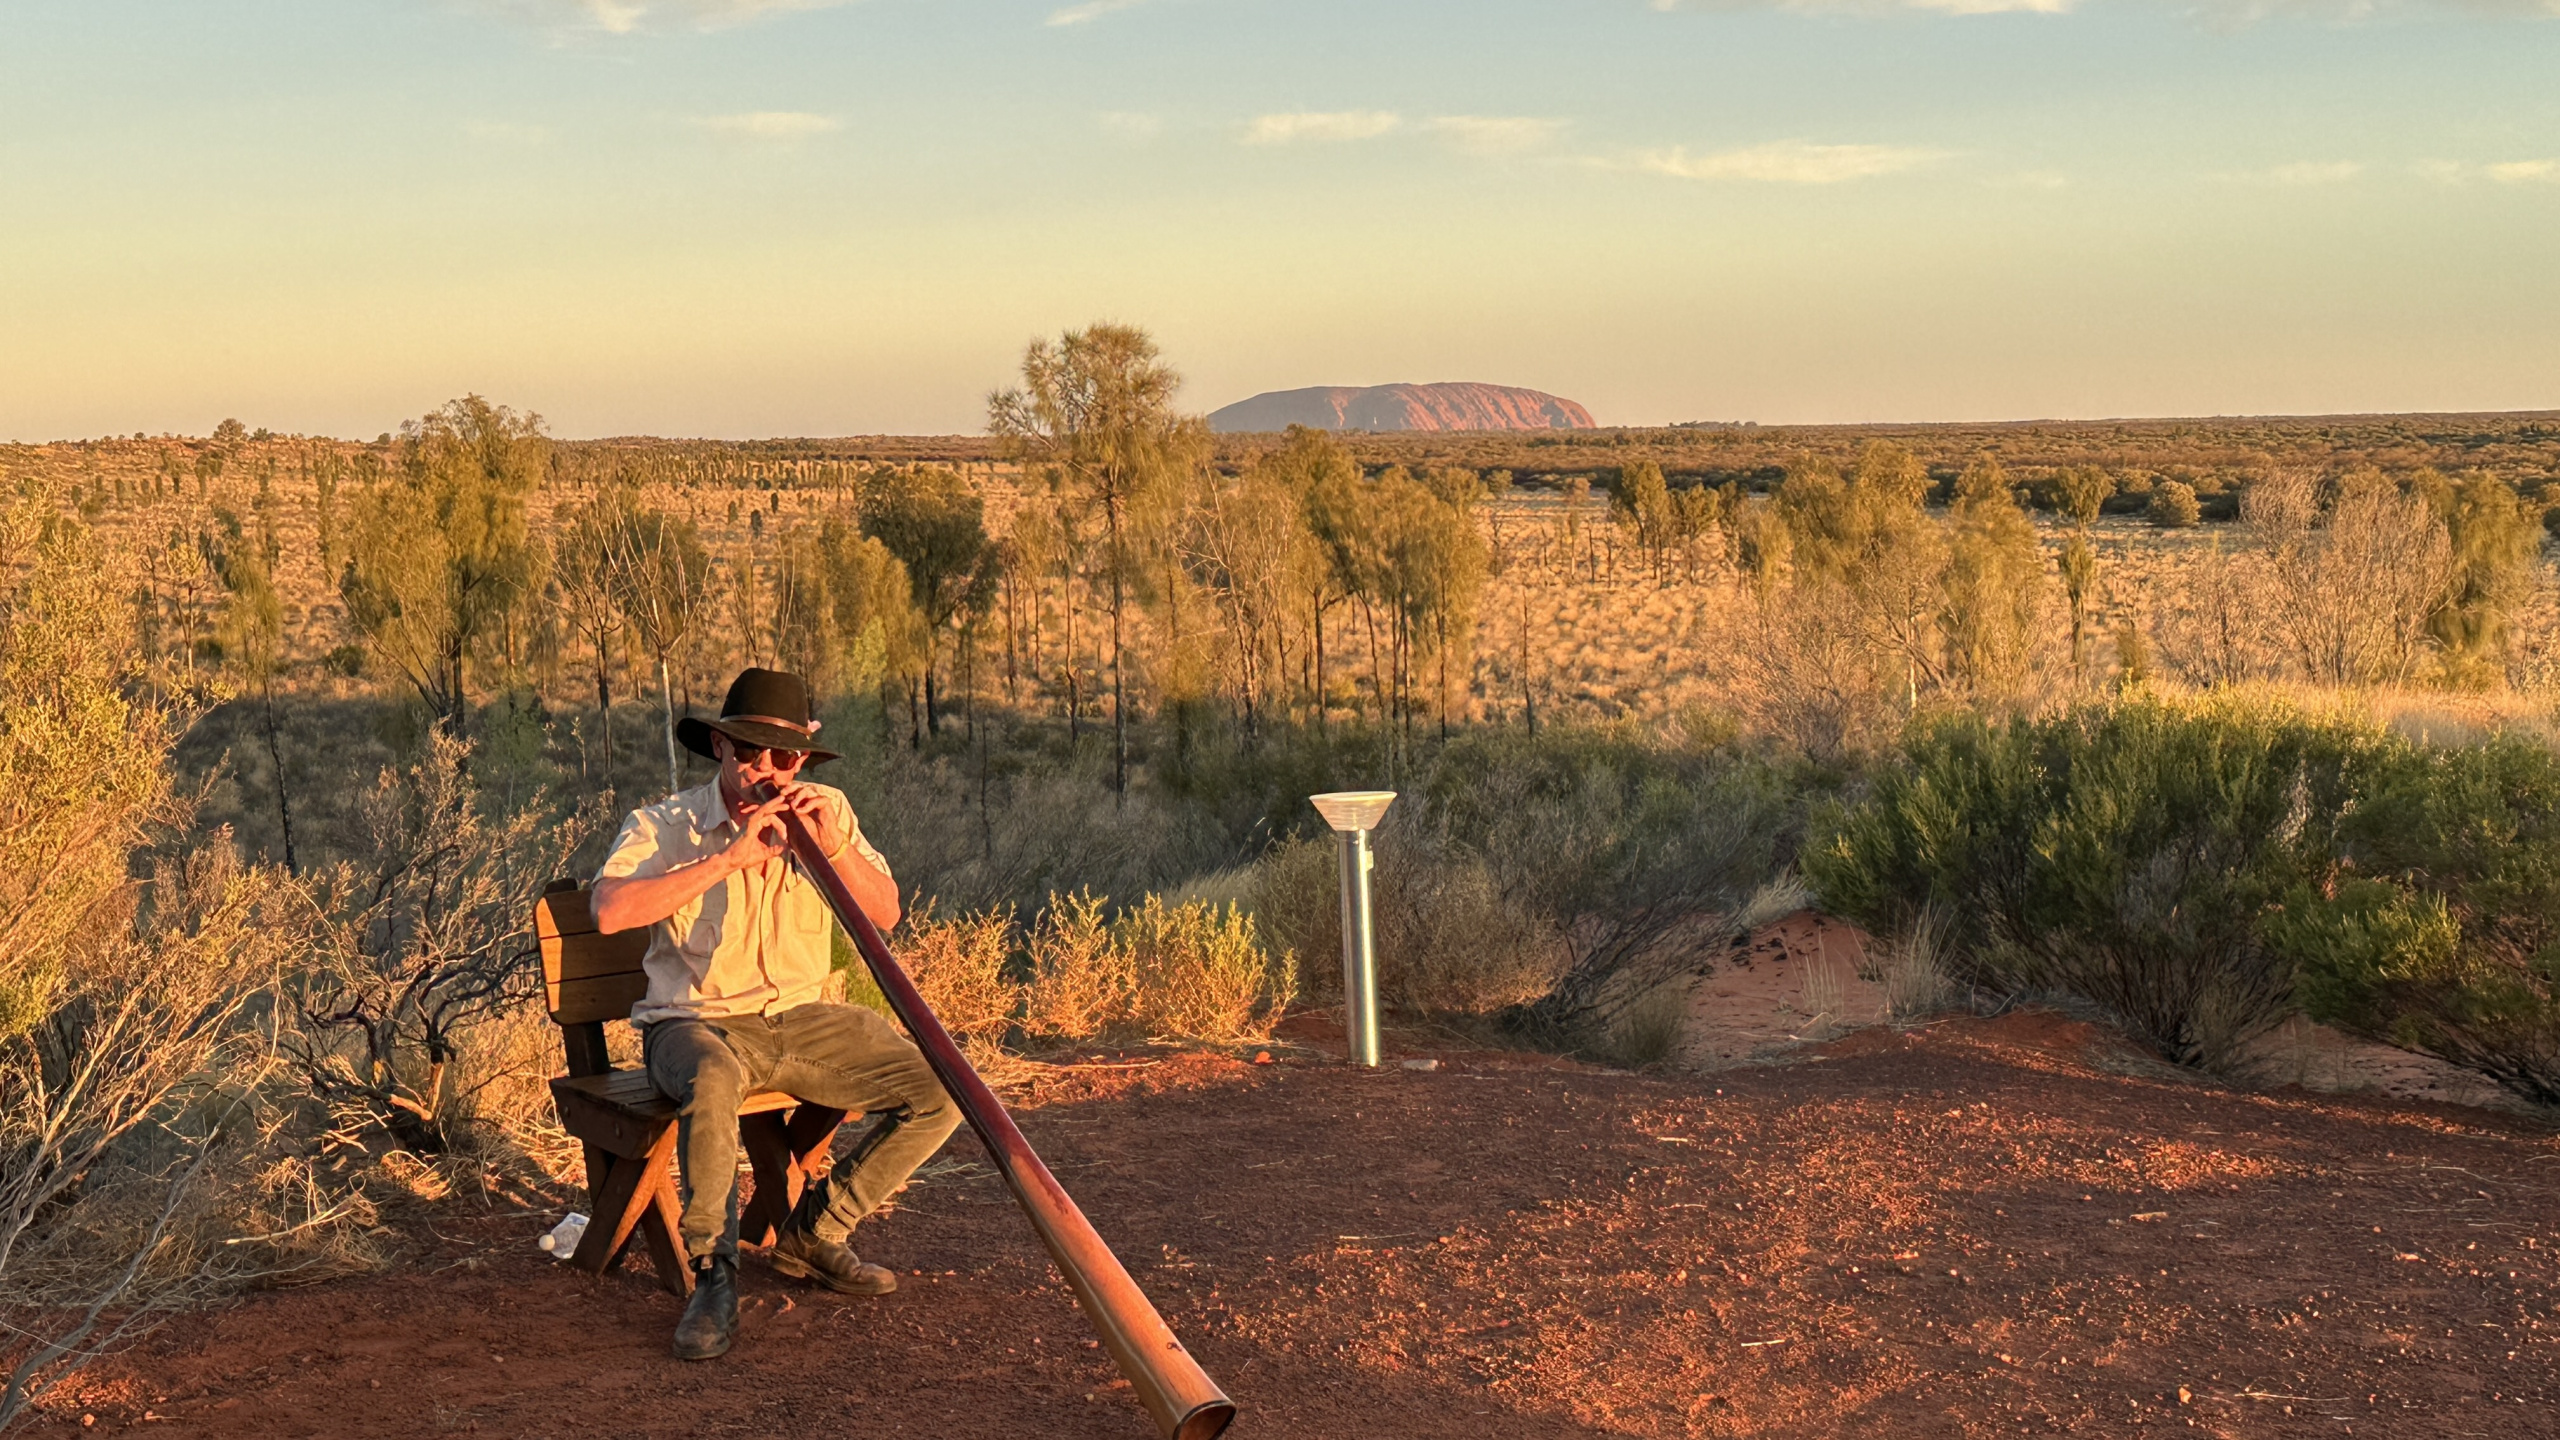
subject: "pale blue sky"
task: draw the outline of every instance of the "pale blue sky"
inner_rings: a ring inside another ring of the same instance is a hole
[[[468,389],[545,413],[558,433],[750,435],[973,430],[1030,336],[1105,317],[1149,325],[1188,376],[1193,409],[1293,385],[1463,379],[1530,385],[1583,400],[1603,422],[1882,420],[2560,406],[2560,2],[2050,0],[1666,5],[1647,0],[1066,0],[378,0],[10,0],[0,112],[0,438],[205,429],[227,414],[280,429],[370,435]]]

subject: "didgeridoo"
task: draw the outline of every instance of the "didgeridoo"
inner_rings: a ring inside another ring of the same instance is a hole
[[[1194,1360],[1032,1147],[925,1001],[796,812],[781,811],[790,847],[856,945],[879,988],[988,1152],[1117,1365],[1167,1440],[1212,1440],[1234,1418],[1235,1406]],[[764,799],[773,798],[771,787],[760,787]]]

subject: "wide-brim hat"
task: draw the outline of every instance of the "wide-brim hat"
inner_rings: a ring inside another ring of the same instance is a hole
[[[711,738],[715,732],[741,744],[805,752],[811,765],[839,758],[839,754],[814,743],[820,724],[812,715],[808,689],[802,678],[789,672],[750,667],[739,674],[728,690],[718,720],[687,716],[676,724],[676,738],[688,751],[716,760]]]

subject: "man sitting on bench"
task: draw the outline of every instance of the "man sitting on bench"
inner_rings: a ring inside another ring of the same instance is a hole
[[[795,779],[803,766],[838,757],[817,745],[806,685],[792,673],[750,668],[737,677],[715,722],[688,717],[676,729],[684,746],[719,763],[716,780],[630,813],[592,887],[592,914],[603,934],[649,926],[646,994],[633,1010],[652,1084],[680,1106],[681,1238],[696,1287],[674,1334],[675,1355],[708,1360],[728,1350],[737,1327],[738,1117],[741,1098],[768,1089],[850,1113],[886,1111],[890,1118],[870,1143],[810,1183],[771,1246],[774,1269],[848,1294],[881,1295],[896,1288],[892,1271],[862,1262],[845,1244],[852,1229],[943,1144],[961,1118],[916,1047],[874,1010],[820,999],[831,966],[831,916],[818,890],[788,854],[782,811],[799,814],[867,915],[885,932],[900,910],[897,887],[840,790]],[[748,796],[770,783],[778,798],[759,804]]]

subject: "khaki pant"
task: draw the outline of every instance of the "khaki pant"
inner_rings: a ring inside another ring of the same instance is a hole
[[[735,1256],[738,1236],[738,1110],[744,1096],[773,1089],[851,1115],[886,1111],[891,1123],[884,1138],[840,1160],[827,1175],[813,1180],[794,1214],[822,1239],[840,1242],[944,1143],[961,1118],[919,1050],[882,1015],[863,1007],[819,1002],[776,1014],[657,1021],[644,1028],[644,1062],[654,1086],[681,1106],[679,1147],[684,1207],[680,1230],[688,1257],[712,1253]]]

